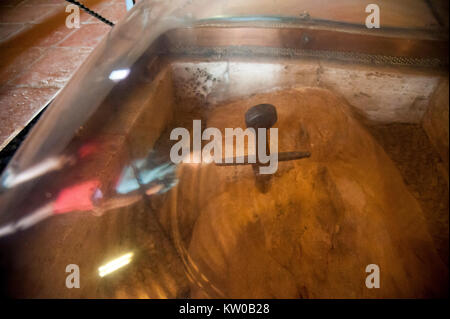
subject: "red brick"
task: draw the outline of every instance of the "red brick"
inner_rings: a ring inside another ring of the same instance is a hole
[[[66,1],[62,0],[24,0],[26,1],[22,4],[28,6],[49,5],[64,5],[68,4]],[[80,0],[78,1],[83,2],[83,0]]]
[[[0,91],[0,149],[2,149],[30,120],[33,116],[35,114],[44,107],[49,100],[57,93],[58,89],[52,88],[41,89],[29,88],[19,88],[3,87]]]
[[[0,22],[5,23],[37,23],[43,20],[47,16],[52,15],[60,6],[28,6],[22,5],[17,7],[5,8],[0,11]]]
[[[36,62],[27,72],[13,80],[10,84],[18,86],[43,87],[51,87],[62,88],[70,78],[75,71],[82,63],[92,50],[88,48],[50,48],[43,57],[43,58]]]
[[[40,58],[45,51],[45,49],[35,48],[31,48],[24,50],[21,48],[0,48],[0,86],[11,80],[17,76],[28,70],[33,63],[39,58]]]
[[[25,2],[26,0],[1,0],[0,3],[0,7],[13,7]]]
[[[0,0],[0,22],[6,22],[0,25],[0,149],[26,125],[29,121],[67,81],[91,51],[101,40],[111,28],[97,20],[81,10],[81,29],[70,29],[65,26],[66,17],[70,14],[64,11],[68,3],[62,0]],[[111,14],[110,20],[118,19],[122,9],[125,14],[125,6],[123,1],[105,0],[81,0],[85,5],[94,10],[99,12],[103,10],[105,16]],[[110,5],[111,9],[105,11]]]
[[[111,29],[111,27],[107,25],[103,24],[82,24],[80,28],[78,29],[66,39],[57,46],[64,47],[90,47],[92,48],[96,46]]]
[[[0,43],[1,43],[5,40],[11,36],[15,34],[19,31],[24,28],[24,25],[22,24],[6,24],[0,23]]]
[[[98,13],[103,9],[111,5],[112,2],[109,0],[88,0],[83,2],[84,5],[90,9]],[[81,19],[82,23],[103,23],[103,22],[92,16],[83,10],[81,10]]]
[[[114,23],[116,23],[122,19],[125,15],[127,11],[126,10],[125,0],[121,3],[113,3],[108,6],[101,8],[98,12],[99,14],[108,20]],[[91,22],[95,22],[104,23],[94,17],[92,17],[87,21]]]
[[[76,30],[77,29],[70,29],[65,26],[65,19],[63,15],[57,15],[43,23],[36,25],[29,25],[18,33],[2,43],[2,47],[20,47],[24,48],[31,47],[46,47],[56,45]]]

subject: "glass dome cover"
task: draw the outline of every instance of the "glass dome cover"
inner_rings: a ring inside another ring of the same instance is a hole
[[[395,164],[363,123],[419,123],[446,64],[446,37],[429,12],[403,2],[379,1],[381,7],[390,6],[384,17],[385,28],[370,31],[363,25],[368,14],[362,1],[170,1],[142,0],[116,25],[52,103],[1,176],[0,243],[5,294],[22,297],[97,298],[354,298],[443,296],[442,277],[449,277],[444,253],[427,227],[428,216],[406,185]],[[390,271],[383,274],[383,290],[365,289],[366,266],[373,264]],[[80,269],[80,289],[68,289],[67,277],[74,264]],[[262,162],[258,150],[276,154],[276,169],[268,174],[261,173],[273,160]],[[230,130],[253,128],[242,142],[242,153]],[[206,146],[213,136],[217,146],[212,154]],[[182,143],[180,132],[187,132],[187,143]],[[268,143],[257,144],[263,135]],[[419,101],[411,108],[411,100]]]

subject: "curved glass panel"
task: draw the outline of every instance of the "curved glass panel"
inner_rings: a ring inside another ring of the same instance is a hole
[[[56,98],[1,176],[0,213],[0,246],[4,293],[16,297],[105,298],[320,298],[435,297],[445,295],[448,272],[448,181],[439,167],[441,160],[420,126],[439,84],[446,79],[448,41],[444,31],[424,1],[378,1],[382,14],[382,28],[375,30],[365,28],[367,13],[362,1],[142,1],[113,29]],[[366,289],[366,267],[375,264],[383,271],[383,289]],[[415,161],[398,154],[426,154]],[[80,288],[71,289],[77,282],[75,269],[79,269]],[[408,138],[401,139],[405,130],[412,130]],[[433,182],[420,179],[426,174]]]

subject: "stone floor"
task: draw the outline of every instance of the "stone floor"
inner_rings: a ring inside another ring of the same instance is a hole
[[[67,28],[65,22],[70,13],[65,11],[68,4],[65,0],[0,0],[0,150],[4,148],[27,124],[58,92],[67,82],[76,70],[111,28],[95,18],[80,10],[80,28]],[[126,13],[125,0],[83,0],[82,3],[114,23],[118,22]]]

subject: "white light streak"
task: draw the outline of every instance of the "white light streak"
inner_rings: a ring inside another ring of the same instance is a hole
[[[103,277],[130,263],[133,255],[133,253],[128,253],[116,259],[115,259],[108,263],[98,268],[100,278],[101,277]]]
[[[109,79],[116,82],[124,79],[129,75],[130,71],[130,69],[119,69],[111,72],[109,76]]]

